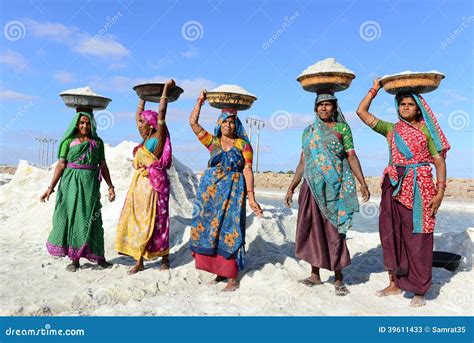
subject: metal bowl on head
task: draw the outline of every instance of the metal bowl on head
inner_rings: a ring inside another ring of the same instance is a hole
[[[220,109],[229,108],[239,111],[250,109],[253,103],[257,99],[255,96],[243,94],[226,92],[213,92],[211,91],[206,93],[206,98],[208,101],[210,106]]]
[[[405,72],[397,74],[384,76],[380,79],[380,83],[387,92],[394,95],[401,92],[417,93],[418,94],[427,93],[435,90],[439,87],[441,80],[445,78],[445,75],[439,72],[432,71],[434,72]]]
[[[164,89],[164,83],[142,83],[144,84],[139,84],[133,87],[140,99],[151,102],[159,103]],[[168,102],[175,102],[184,91],[181,87],[176,86],[169,90],[168,98]]]
[[[320,73],[301,75],[297,78],[304,90],[310,92],[319,93],[327,91],[330,92],[335,92],[342,91],[348,88],[355,77],[355,74],[350,73],[338,72],[320,72]]]
[[[104,110],[112,100],[108,98],[100,96],[73,94],[61,93],[60,95],[63,101],[67,107],[76,108],[80,107],[85,108],[89,108],[99,110]]]

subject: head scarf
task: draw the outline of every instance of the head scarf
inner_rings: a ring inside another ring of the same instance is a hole
[[[69,125],[62,138],[59,145],[58,154],[58,158],[59,158],[61,147],[64,141],[70,138],[75,138],[77,131],[77,125],[81,116],[87,116],[91,123],[91,128],[90,137],[97,141],[102,141],[96,132],[97,128],[96,122],[93,113],[83,112],[76,112],[76,113]]]
[[[232,116],[236,117],[235,118],[236,132],[236,136],[250,144],[250,142],[245,130],[245,129],[242,123],[237,115],[237,111],[233,109],[222,109],[222,113],[221,114],[217,120],[216,125],[214,131],[214,136],[217,137],[221,137],[221,127],[223,122],[228,118]]]
[[[325,101],[332,101],[336,102],[336,109],[333,115],[333,119],[335,122],[344,123],[348,124],[347,123],[343,114],[338,104],[338,99],[333,94],[327,93],[323,93],[317,95],[314,106],[315,110],[316,111],[317,105],[322,102]],[[319,121],[319,117],[316,112],[316,117],[315,120],[314,125],[317,125]]]
[[[437,150],[439,154],[446,158],[447,151],[451,148],[444,133],[440,127],[436,118],[434,114],[429,106],[421,95],[414,93],[410,94],[416,102],[422,114],[423,119],[434,142]],[[396,97],[395,98],[395,105],[397,113],[399,113],[399,109]],[[399,119],[406,122],[399,114],[398,115]]]
[[[141,112],[141,114],[147,123],[151,126],[156,129],[157,128],[158,114],[157,112],[150,110],[145,110]]]

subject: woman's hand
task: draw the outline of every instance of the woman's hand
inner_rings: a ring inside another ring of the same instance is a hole
[[[249,205],[253,211],[256,216],[258,217],[262,217],[263,212],[260,206],[256,201],[255,199],[249,199]]]
[[[110,202],[113,202],[115,199],[115,192],[113,187],[111,188],[109,188],[108,193],[108,198]]]
[[[294,192],[290,189],[289,188],[284,199],[284,203],[289,209],[292,206],[293,202],[292,197]]]
[[[378,90],[382,87],[380,83],[380,78],[376,78],[375,80],[374,78],[372,89],[373,87],[376,91],[380,91]]]
[[[51,195],[54,191],[54,189],[50,187],[48,187],[48,188],[43,194],[40,198],[41,203],[42,202],[49,201],[50,194]]]
[[[204,89],[203,90],[202,89],[198,98],[198,101],[200,101],[201,105],[204,103],[207,97],[207,91],[208,90]]]
[[[365,186],[361,186],[360,191],[362,195],[362,202],[367,202],[370,198],[370,192],[367,186],[368,185],[363,185]]]
[[[430,214],[431,216],[435,216],[436,215],[441,204],[443,199],[443,195],[442,194],[438,194],[429,202],[428,207],[429,209],[430,207]]]
[[[168,80],[165,83],[165,87],[169,88],[167,89],[173,88],[177,85],[176,84],[174,80],[172,79]]]

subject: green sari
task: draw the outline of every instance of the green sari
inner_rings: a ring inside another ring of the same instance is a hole
[[[68,163],[62,175],[58,190],[53,218],[53,227],[46,245],[49,253],[54,256],[67,256],[74,261],[82,257],[94,261],[104,260],[104,231],[102,225],[100,195],[100,166],[105,160],[103,141],[95,134],[95,122],[92,114],[79,112],[73,120],[60,145],[59,154],[60,159],[65,159]],[[82,115],[88,116],[92,123],[90,140],[74,145],[76,132],[75,127],[78,120]]]

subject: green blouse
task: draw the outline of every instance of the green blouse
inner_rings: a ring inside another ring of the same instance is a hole
[[[342,136],[342,143],[346,152],[352,150],[354,150],[354,146],[353,141],[351,130],[348,124],[344,123],[336,123],[332,130],[338,133]]]
[[[378,119],[376,123],[372,128],[374,131],[386,137],[391,132],[392,132],[395,125],[394,123],[388,122]],[[421,128],[421,130],[424,134],[428,141],[428,148],[431,155],[432,156],[438,155],[438,151],[437,150],[434,142],[429,132],[427,127],[423,124]]]

